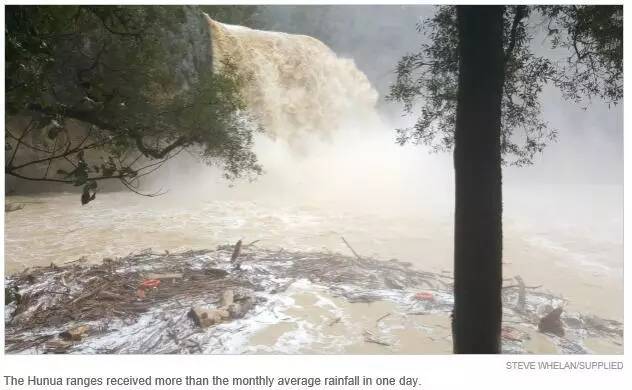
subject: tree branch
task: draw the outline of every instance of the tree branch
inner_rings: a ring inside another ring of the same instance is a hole
[[[93,143],[84,147],[78,148],[76,147],[66,151],[64,153],[36,160],[33,160],[16,166],[6,167],[12,170],[17,170],[28,166],[37,164],[47,162],[51,160],[63,158],[69,155],[76,153],[80,151],[91,149],[104,145],[103,143]]]
[[[49,182],[53,182],[71,184],[76,182],[74,180],[62,179],[57,179],[45,177],[44,178],[40,177],[36,177],[26,176],[22,174],[17,173],[12,170],[5,169],[5,174],[31,181]],[[121,179],[126,177],[123,175],[116,175],[112,176],[103,176],[91,177],[86,180],[88,181],[97,181],[113,179]]]
[[[6,135],[8,136],[19,143],[30,149],[41,152],[48,153],[51,151],[45,149],[39,148],[24,141],[14,135],[7,128]]]
[[[151,157],[155,159],[162,159],[166,156],[173,150],[181,146],[185,146],[192,141],[190,138],[185,136],[181,136],[174,141],[174,142],[162,149],[155,149],[146,147],[143,141],[143,136],[138,133],[133,133],[132,137],[135,141],[137,149],[147,157]]]
[[[161,149],[155,149],[146,146],[143,141],[143,135],[137,131],[131,131],[130,136],[135,142],[137,148],[141,153],[147,157],[151,157],[155,159],[162,159],[178,147],[188,145],[195,140],[186,136],[180,136],[171,144]],[[95,116],[94,112],[86,110],[80,110],[69,108],[65,108],[62,113],[66,116],[83,122],[92,124],[104,130],[114,131],[117,127]],[[58,113],[54,110],[34,104],[30,104],[27,108],[49,115]]]
[[[126,36],[136,38],[141,38],[144,31],[144,27],[137,32],[121,31],[114,30],[114,28],[108,25],[106,17],[94,9],[96,7],[88,7],[89,10],[100,20],[102,27],[106,30],[111,34],[121,36]],[[121,22],[120,18],[116,18]],[[123,26],[126,27],[128,26]]]
[[[6,165],[6,166],[11,167],[16,156],[18,150],[22,141],[24,138],[28,133],[32,127],[32,125],[35,120],[36,119],[31,119],[27,126],[23,131],[21,136],[17,139],[17,143],[15,148],[10,159]]]
[[[44,178],[47,178],[48,174],[49,171],[52,164],[53,159],[50,159],[48,162],[47,168],[44,175]],[[58,139],[56,136],[55,140],[51,154],[53,154],[56,152]]]
[[[511,56],[516,45],[518,27],[522,19],[526,17],[527,7],[522,5],[517,5],[511,29],[510,36],[510,40],[505,55],[505,63],[507,63]]]
[[[137,190],[135,186],[134,186],[123,178],[119,179],[123,185],[129,190],[138,195],[149,197],[155,197],[163,195],[167,193],[167,191],[163,191],[159,190],[154,193],[146,194],[148,193],[143,193]]]

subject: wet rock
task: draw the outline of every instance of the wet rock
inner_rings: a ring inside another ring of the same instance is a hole
[[[565,335],[564,326],[562,322],[560,317],[563,311],[562,307],[558,307],[550,312],[541,319],[538,325],[538,330],[543,333],[550,333],[562,337]]]

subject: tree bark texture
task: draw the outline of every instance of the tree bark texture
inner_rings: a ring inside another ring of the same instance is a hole
[[[502,312],[501,292],[502,284],[502,193],[500,132],[501,128],[501,99],[504,76],[503,29],[503,6],[457,6],[459,44],[459,77],[454,156],[455,178],[455,239],[454,266],[455,278],[454,289],[455,301],[453,315],[453,347],[455,353],[499,353]]]

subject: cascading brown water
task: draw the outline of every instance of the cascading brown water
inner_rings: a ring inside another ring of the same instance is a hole
[[[353,60],[338,57],[333,51],[319,40],[308,36],[256,30],[245,27],[218,23],[207,16],[212,42],[213,67],[221,70],[225,61],[230,61],[245,81],[244,97],[249,108],[270,136],[291,139],[305,132],[329,135],[347,121],[375,117],[375,107],[378,95],[365,75],[356,66]]]

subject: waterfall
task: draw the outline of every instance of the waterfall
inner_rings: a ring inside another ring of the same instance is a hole
[[[256,30],[240,26],[224,24],[211,19],[207,14],[212,44],[213,68],[220,71],[224,61],[230,61],[245,81],[244,98],[249,110],[272,138],[282,138],[290,141],[305,133],[318,133],[326,137],[347,123],[376,118],[375,106],[378,96],[365,74],[358,69],[353,60],[339,57],[321,41],[309,36]]]

